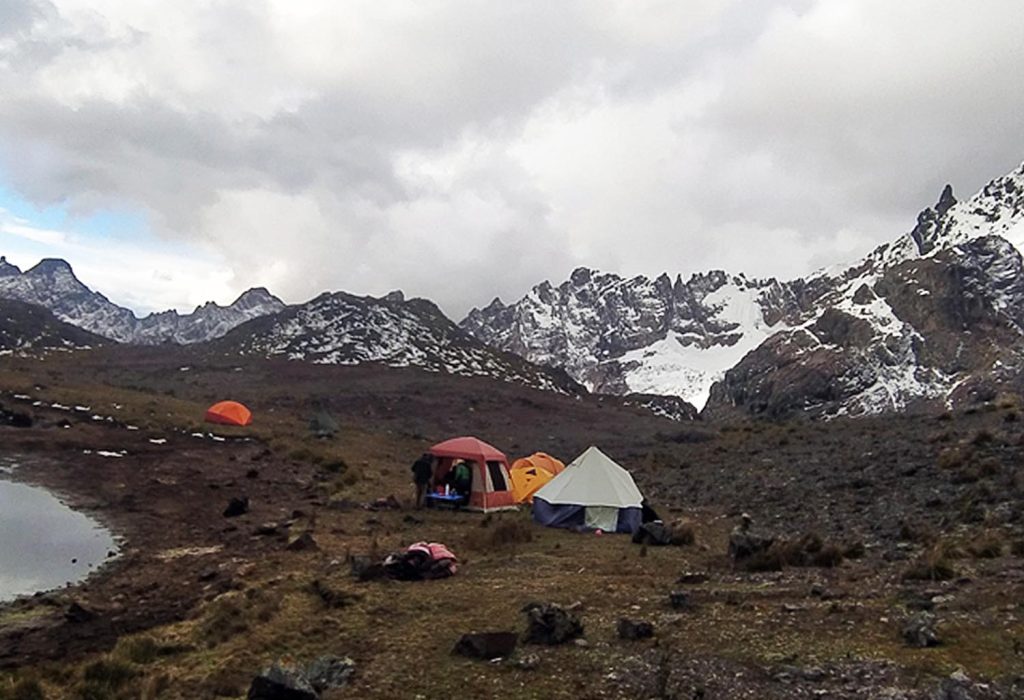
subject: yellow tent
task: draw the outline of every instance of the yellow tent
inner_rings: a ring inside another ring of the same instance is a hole
[[[565,468],[564,463],[544,453],[536,453],[530,456],[515,461],[509,471],[512,488],[512,494],[516,503],[532,502],[534,493],[547,483]]]

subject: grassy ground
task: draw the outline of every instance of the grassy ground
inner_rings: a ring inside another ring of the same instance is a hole
[[[55,606],[79,595],[104,610],[105,598],[125,597],[118,607],[157,605],[139,592],[156,583],[188,604],[132,631],[101,640],[61,661],[39,657],[0,672],[0,698],[242,698],[254,673],[276,659],[305,661],[322,654],[352,656],[358,667],[353,683],[336,697],[385,698],[497,697],[522,698],[690,697],[703,687],[710,697],[801,697],[818,689],[841,698],[848,689],[904,688],[909,696],[955,670],[1007,685],[1024,669],[1024,564],[1011,550],[1015,524],[953,519],[955,499],[988,479],[1015,483],[1020,456],[1005,408],[889,433],[883,424],[681,426],[612,407],[536,394],[412,374],[405,379],[327,368],[269,387],[266,367],[191,369],[179,382],[177,362],[148,357],[115,369],[60,360],[0,369],[0,390],[51,402],[85,405],[118,421],[57,432],[42,425],[62,414],[37,408],[42,427],[18,435],[19,448],[71,459],[84,445],[112,446],[130,438],[124,424],[139,426],[141,435],[176,435],[181,448],[138,453],[132,474],[118,474],[117,480],[153,500],[119,510],[111,486],[77,485],[83,495],[103,497],[106,517],[160,551],[136,553],[137,572],[121,567],[56,599]],[[335,510],[330,500],[365,501],[395,493],[408,505],[408,464],[425,444],[450,436],[453,416],[462,415],[469,432],[503,434],[524,453],[531,444],[553,443],[563,457],[589,442],[609,443],[664,510],[693,522],[697,542],[686,547],[639,547],[624,536],[578,534],[534,526],[527,511],[494,517],[451,512]],[[750,508],[763,519],[801,533],[810,522],[838,542],[869,537],[867,556],[830,568],[791,567],[757,574],[734,570],[724,555],[739,510]],[[450,650],[463,631],[523,630],[522,607],[533,600],[578,605],[587,645],[520,649],[540,659],[535,670],[454,658]],[[945,504],[935,512],[919,508],[935,537],[948,543],[957,575],[948,581],[905,581],[902,574],[933,541],[902,542],[893,527],[873,528],[878,497],[897,505],[914,479],[937,490]],[[356,583],[348,573],[351,554],[383,554],[422,539],[448,543],[460,557],[459,575],[444,581]],[[252,429],[219,433],[250,436],[251,442],[210,446],[187,434],[206,429],[197,418],[214,399],[247,397],[259,409]],[[944,644],[931,649],[909,649],[899,635],[912,596],[934,598]],[[937,455],[950,444],[969,445],[979,459],[998,458],[1001,468],[973,483],[953,484]],[[61,625],[39,605],[0,610],[0,635],[27,626],[59,642]],[[303,510],[294,530],[309,529],[319,545],[316,551],[288,552],[285,538],[254,537],[255,526]],[[213,509],[242,485],[254,465],[260,472],[255,511],[227,525]],[[343,431],[334,441],[313,440],[304,427],[312,402],[329,401]],[[924,471],[912,477],[859,462],[865,452],[887,448]],[[650,620],[657,630],[652,641],[617,640],[614,626],[620,617]],[[795,687],[776,680],[779,669],[823,668],[824,679]],[[998,533],[998,556],[977,556],[967,551],[983,533]],[[690,591],[693,609],[672,610],[667,595],[676,588]],[[346,603],[332,608],[313,590],[315,580]],[[707,571],[707,583],[676,584],[682,571]],[[61,486],[75,480],[40,468],[39,480]],[[157,511],[165,518],[162,539],[145,523]],[[730,481],[747,472],[754,486]],[[999,439],[976,438],[983,428]],[[38,631],[42,619],[55,628]]]

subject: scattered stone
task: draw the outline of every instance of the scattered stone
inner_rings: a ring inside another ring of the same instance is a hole
[[[589,648],[590,644],[587,639],[582,638],[578,638],[573,640],[574,646],[581,648]]]
[[[269,522],[259,525],[254,531],[255,536],[270,536],[278,534],[279,524],[275,522]]]
[[[638,640],[653,637],[654,633],[654,627],[650,622],[639,620],[633,620],[626,618],[620,618],[617,624],[617,633],[619,638],[625,640]]]
[[[827,672],[823,669],[819,667],[810,667],[801,670],[800,674],[803,679],[810,682],[819,682],[823,680],[827,677]]]
[[[76,601],[73,601],[64,614],[65,620],[71,623],[85,623],[93,620],[97,618],[98,614],[94,611],[85,607]]]
[[[687,571],[682,573],[679,577],[676,582],[680,584],[687,584],[689,585],[705,583],[709,580],[709,574],[705,572],[691,572]]]
[[[669,593],[669,600],[670,604],[673,609],[688,609],[692,607],[692,602],[688,591],[676,590]]]
[[[249,511],[249,501],[248,497],[243,497],[239,498],[231,498],[227,506],[223,512],[223,517],[227,518],[241,516]]]
[[[518,669],[526,671],[533,671],[540,667],[541,661],[540,657],[536,654],[531,653],[521,656],[519,656],[512,660],[511,665]]]
[[[394,495],[390,495],[385,498],[379,498],[365,505],[365,509],[373,511],[388,510],[401,510],[401,504]]]
[[[521,610],[527,615],[527,628],[523,641],[527,643],[554,645],[562,644],[580,637],[583,633],[583,625],[576,615],[553,603],[530,603]]]
[[[916,648],[925,648],[939,645],[941,641],[935,629],[936,623],[935,616],[927,612],[919,612],[909,618],[902,628],[902,635],[907,645]]]
[[[318,549],[318,545],[313,536],[309,531],[305,531],[288,542],[286,549],[290,551],[308,551]]]
[[[516,647],[518,636],[515,632],[487,632],[485,633],[468,633],[462,635],[453,648],[452,653],[470,658],[489,660],[510,656]]]
[[[213,568],[204,570],[198,575],[197,580],[201,582],[207,582],[215,579],[218,575],[217,569],[211,569]]]

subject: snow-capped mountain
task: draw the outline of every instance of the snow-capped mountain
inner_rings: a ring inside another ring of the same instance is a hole
[[[0,298],[0,356],[9,355],[35,356],[52,350],[76,350],[89,349],[100,346],[106,341],[102,338],[58,319],[50,312],[40,306],[14,300]]]
[[[761,281],[717,271],[691,277],[688,281],[663,275],[653,280],[640,276],[628,279],[579,267],[562,285],[540,284],[516,304],[506,306],[497,298],[487,308],[472,310],[460,326],[481,340],[547,366],[561,366],[592,391],[621,394],[634,393],[677,395],[699,407],[706,402],[712,383],[766,338],[780,321],[777,313],[766,317],[764,299],[787,298],[787,291],[775,280]]]
[[[280,313],[253,320],[236,328],[211,345],[215,350],[325,364],[351,365],[374,362],[393,367],[411,367],[463,376],[485,376],[550,391],[572,394],[583,393],[583,389],[564,372],[536,366],[515,355],[498,351],[478,341],[459,328],[432,303],[422,299],[406,300],[400,291],[381,298],[363,297],[337,292],[323,294],[307,303],[290,307]]]
[[[1021,365],[1016,357],[1024,344],[1016,309],[1024,308],[1024,297],[1015,281],[1021,273],[1018,248],[1024,245],[1024,167],[993,181],[969,200],[957,203],[948,185],[935,206],[922,212],[914,229],[851,266],[836,266],[794,281],[754,280],[719,272],[693,276],[690,280],[636,277],[632,280],[579,268],[558,288],[545,281],[512,306],[495,299],[486,309],[473,309],[460,326],[485,342],[543,364],[562,367],[592,390],[616,393],[637,392],[679,395],[713,415],[734,410],[776,414],[800,408],[827,413],[858,413],[899,410],[921,400],[954,401],[991,378],[1012,376]]]
[[[184,344],[204,341],[219,337],[232,328],[250,319],[280,311],[286,305],[263,288],[249,289],[229,306],[221,306],[212,302],[197,307],[193,313],[182,315],[173,310],[150,315],[140,319],[130,310],[112,303],[103,295],[90,289],[77,279],[68,262],[58,259],[45,259],[24,273],[0,255],[0,297],[18,300],[42,306],[54,313],[61,320],[118,342],[141,344],[159,344],[169,342]]]

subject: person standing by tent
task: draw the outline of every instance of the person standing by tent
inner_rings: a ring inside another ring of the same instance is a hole
[[[413,464],[411,468],[416,489],[416,508],[420,509],[422,505],[433,474],[433,456],[428,453],[423,453]]]

